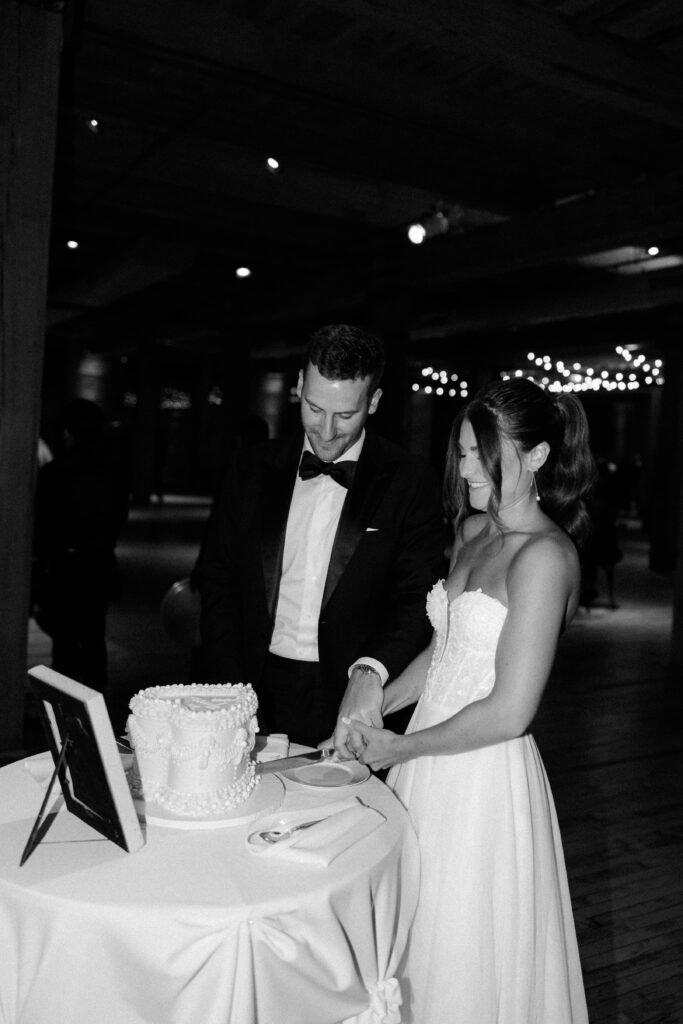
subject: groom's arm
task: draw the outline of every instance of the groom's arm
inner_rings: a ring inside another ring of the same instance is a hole
[[[439,486],[434,472],[427,463],[415,459],[410,462],[409,486],[403,486],[397,493],[393,515],[400,526],[395,537],[391,563],[386,574],[384,589],[383,613],[371,635],[362,646],[357,660],[376,659],[385,667],[388,679],[396,678],[429,642],[431,631],[425,608],[427,594],[437,580],[447,575],[447,564],[445,556],[446,534]]]
[[[346,717],[359,719],[371,725],[382,725],[383,681],[397,677],[429,643],[431,632],[425,610],[426,596],[433,583],[446,572],[445,556],[446,536],[441,507],[440,491],[433,471],[421,460],[410,460],[410,472],[403,472],[394,502],[394,517],[400,528],[395,539],[391,565],[386,574],[384,606],[385,610],[372,634],[363,641],[358,659],[363,665],[377,660],[385,669],[384,677],[366,670],[352,670],[340,708],[335,735],[335,746],[342,757],[347,749],[348,729],[341,719]]]

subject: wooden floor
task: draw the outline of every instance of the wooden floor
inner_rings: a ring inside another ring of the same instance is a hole
[[[671,581],[648,570],[645,544],[634,541],[625,543],[627,558],[617,569],[617,611],[599,607],[579,614],[561,642],[555,669],[534,731],[548,771],[560,819],[592,1024],[681,1024],[683,1020],[683,827],[681,783],[683,776],[683,680],[668,667],[671,614]]]
[[[635,536],[625,540],[626,559],[617,568],[617,611],[598,606],[580,613],[562,640],[555,668],[534,731],[550,777],[561,826],[592,1024],[683,1024],[683,824],[681,790],[683,771],[683,679],[669,670],[668,655],[671,620],[671,580],[648,570],[645,544]],[[142,686],[189,679],[189,652],[173,645],[161,627],[159,601],[170,584],[187,573],[194,562],[206,506],[169,504],[134,513],[120,551],[124,595],[110,615],[109,637],[111,710],[116,729],[123,724],[128,697]],[[32,622],[29,635],[30,664],[49,662],[49,642]],[[29,749],[43,746],[30,707],[25,741]]]

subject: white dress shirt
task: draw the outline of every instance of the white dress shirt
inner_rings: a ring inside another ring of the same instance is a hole
[[[270,652],[278,656],[294,660],[314,662],[319,660],[318,639],[318,624],[327,572],[341,512],[348,490],[328,476],[321,474],[306,481],[297,475],[290,506],[286,530],[281,581]],[[359,440],[336,461],[358,461],[366,435],[364,430]],[[377,668],[384,683],[387,673],[381,664],[370,657],[357,660]],[[303,450],[313,451],[306,437]]]

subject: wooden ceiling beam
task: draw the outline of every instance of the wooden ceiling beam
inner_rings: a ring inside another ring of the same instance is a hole
[[[434,193],[377,177],[343,175],[330,166],[323,170],[303,161],[288,164],[278,175],[269,174],[265,166],[265,154],[235,144],[229,139],[211,140],[180,132],[160,141],[146,132],[135,134],[119,124],[111,126],[110,142],[104,134],[100,145],[93,146],[90,139],[82,139],[74,146],[74,165],[100,181],[95,200],[110,193],[150,195],[176,187],[184,192],[207,194],[220,210],[222,204],[248,201],[267,210],[271,207],[353,224],[389,228],[409,223],[434,204]],[[122,146],[127,134],[130,148]]]
[[[624,245],[664,244],[668,238],[678,244],[683,228],[683,173],[675,173],[639,183],[633,187],[616,190],[460,234],[440,237],[414,248],[401,239],[375,273],[375,284],[380,287],[447,288],[457,283],[499,277],[573,260],[579,257]]]
[[[230,91],[220,87],[220,75],[243,76],[260,95],[291,106],[292,137],[296,139],[297,108],[303,128],[308,129],[312,112],[334,126],[347,125],[351,151],[365,135],[378,153],[397,130],[401,138],[396,157],[411,144],[427,166],[433,155],[423,147],[442,134],[444,147],[435,153],[434,168],[449,148],[450,195],[475,203],[483,201],[483,189],[476,190],[479,176],[488,182],[489,209],[514,210],[516,194],[531,204],[534,196],[563,194],[629,174],[629,153],[617,133],[609,136],[570,118],[566,139],[556,131],[557,112],[506,97],[490,97],[474,83],[467,86],[458,77],[458,65],[467,66],[466,41],[456,39],[444,49],[437,30],[431,38],[429,20],[416,11],[410,25],[421,24],[420,35],[405,35],[405,47],[421,41],[428,61],[430,50],[437,49],[435,68],[427,75],[408,62],[373,57],[369,41],[343,58],[343,44],[331,37],[314,46],[288,22],[277,27],[262,20],[240,17],[223,9],[199,8],[188,0],[175,0],[161,19],[155,6],[136,4],[134,16],[124,1],[98,0],[82,33],[84,51],[123,49],[132,59],[120,61],[128,75],[143,58],[168,68],[156,81],[175,83],[174,62],[182,83],[184,65],[193,65],[203,80],[213,69],[217,79],[215,94],[204,81],[201,100],[218,124],[232,117]],[[88,77],[97,79],[97,66],[74,81],[74,96],[85,105]],[[500,176],[479,153],[496,152],[495,167],[505,166],[507,174]],[[408,5],[404,2],[397,7],[397,25],[400,30]],[[372,27],[375,6],[362,4]],[[155,83],[154,73],[140,80],[150,90]],[[649,154],[633,154],[634,169]],[[547,67],[544,85],[551,89],[554,83]],[[256,128],[260,127],[258,107],[253,107]],[[130,90],[123,82],[119,91],[124,97]],[[552,145],[543,144],[544,135],[552,135]],[[190,102],[183,93],[177,104]]]
[[[443,293],[457,284],[507,276],[569,261],[590,253],[623,245],[663,244],[668,237],[678,244],[683,230],[683,176],[676,174],[640,184],[637,188],[619,190],[458,235],[439,238],[413,248],[401,235],[382,247],[378,239],[352,244],[347,225],[336,246],[329,242],[329,260],[295,277],[285,271],[282,285],[268,281],[268,303],[257,319],[277,322],[286,317],[288,309],[296,315],[317,315],[340,305],[361,307],[368,302],[369,289],[402,290],[409,288]],[[267,232],[277,232],[286,247],[288,235],[294,239],[295,221],[281,209],[270,212],[268,207],[252,203],[243,210],[245,219],[240,229],[233,220],[232,227],[246,233],[249,225],[255,238],[261,233],[261,245]],[[214,200],[205,203],[205,217],[213,210],[213,228],[231,235],[223,243],[226,255],[239,248],[224,214],[235,210],[230,203],[224,212]],[[170,203],[181,218],[191,197],[173,189],[161,195],[155,191],[155,215],[161,218]],[[309,215],[299,224],[298,247],[315,225],[324,233],[323,223]],[[127,200],[121,203],[121,212],[129,217],[135,212]],[[142,211],[149,217],[151,208],[147,196]],[[643,290],[640,285],[626,283],[625,289]],[[111,204],[111,214],[116,224],[116,204]]]
[[[530,121],[526,129],[520,124],[507,141],[494,126],[493,111],[486,119],[498,147],[499,159],[507,164],[504,180],[482,153],[479,139],[463,124],[448,130],[426,123],[419,125],[389,117],[384,111],[343,109],[320,96],[314,112],[309,110],[305,118],[289,118],[281,105],[259,112],[255,104],[236,107],[216,101],[215,115],[205,109],[191,128],[182,130],[200,145],[222,144],[226,138],[261,162],[268,154],[279,157],[285,175],[291,171],[290,162],[303,163],[312,169],[371,180],[392,180],[399,185],[433,193],[443,201],[468,199],[470,203],[507,211],[525,207],[539,200],[527,173],[513,153],[513,147],[535,128]],[[61,103],[64,149],[62,158],[66,164],[73,160],[73,146],[79,132],[86,133],[85,123],[95,110],[102,123],[101,138],[112,124],[119,133],[128,125],[134,139],[166,127],[165,120],[156,118],[157,106],[140,103],[134,108],[107,88],[103,90],[95,83],[79,92],[78,101]],[[584,146],[561,146],[553,154],[565,178],[570,175],[577,183],[609,181],[611,175],[595,160],[590,175],[585,165]],[[509,121],[506,117],[503,131],[510,132]],[[615,168],[618,161],[616,152],[612,153]]]
[[[679,63],[660,52],[571,20],[543,7],[513,0],[422,0],[418,6],[411,0],[394,0],[389,4],[379,4],[374,0],[317,0],[322,4],[356,14],[359,19],[382,24],[393,32],[402,31],[407,38],[424,42],[441,51],[476,53],[498,65],[508,67],[522,77],[547,85],[558,87],[576,96],[677,129],[683,128],[683,77]]]
[[[635,186],[609,191],[460,235],[442,237],[401,253],[402,273],[406,273],[415,284],[446,287],[455,282],[479,279],[552,264],[624,245],[646,246],[663,243],[670,238],[678,240],[683,228],[683,173],[678,172],[642,181]],[[395,267],[388,272],[395,275]]]
[[[651,273],[634,276],[606,275],[600,283],[531,293],[496,301],[487,307],[462,305],[456,308],[431,315],[428,322],[416,324],[411,333],[412,341],[424,341],[493,331],[508,330],[579,321],[591,318],[653,310],[665,307],[678,307],[683,321],[683,270],[659,274]]]

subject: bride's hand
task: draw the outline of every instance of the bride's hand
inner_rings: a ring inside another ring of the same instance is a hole
[[[363,748],[356,756],[358,761],[369,766],[374,770],[389,768],[401,760],[399,747],[402,737],[389,730],[370,726],[356,719],[343,719],[356,741],[360,738],[363,744]]]

